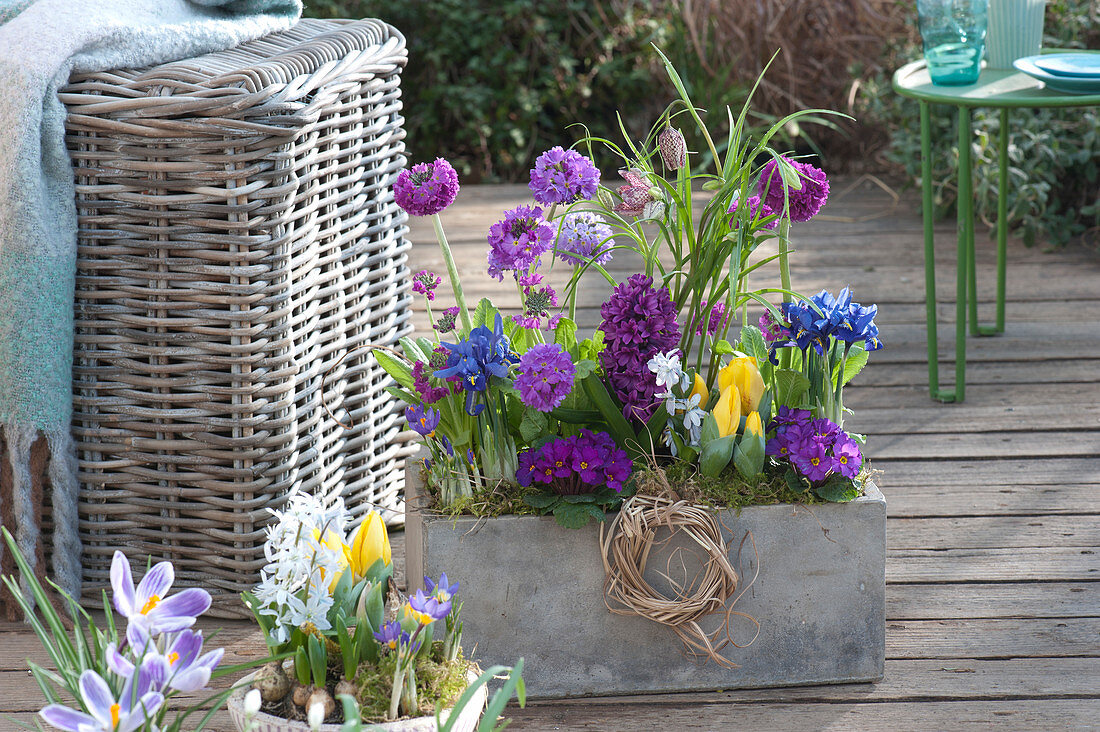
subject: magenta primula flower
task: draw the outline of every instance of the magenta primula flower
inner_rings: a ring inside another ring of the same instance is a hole
[[[565,150],[558,145],[542,154],[536,159],[535,165],[530,171],[530,179],[529,188],[536,201],[544,205],[569,204],[579,200],[590,200],[595,196],[600,182],[600,173],[590,159],[574,150]]]
[[[556,343],[534,345],[520,357],[518,371],[514,384],[523,403],[542,412],[549,412],[558,407],[572,391],[576,370],[570,356]]]
[[[809,164],[791,160],[785,157],[783,158],[799,175],[802,188],[788,190],[790,221],[806,222],[816,215],[827,201],[830,189],[829,182],[825,173],[821,170]],[[766,206],[776,213],[782,215],[784,208],[784,183],[774,158],[764,166],[758,181],[758,191]]]
[[[153,718],[157,710],[164,703],[164,695],[152,690],[152,678],[144,668],[127,680],[121,693],[117,699],[104,679],[93,670],[85,670],[81,675],[78,682],[82,703],[87,713],[54,703],[43,708],[38,714],[49,724],[66,732],[132,732],[144,728]],[[155,732],[158,728],[152,724],[151,729]]]
[[[409,214],[415,216],[427,216],[437,214],[449,206],[455,199],[459,190],[458,174],[447,160],[438,157],[433,163],[419,163],[401,172],[393,187],[395,202]]]
[[[193,625],[197,617],[210,608],[211,595],[203,588],[189,588],[169,597],[168,593],[174,581],[174,567],[167,561],[158,563],[146,574],[135,588],[128,559],[119,551],[115,551],[111,565],[110,576],[116,610],[129,620],[131,626],[135,626],[149,635],[182,630]]]
[[[517,276],[538,265],[539,257],[553,247],[554,228],[544,217],[541,207],[520,206],[505,212],[504,218],[491,226],[488,236],[488,273],[502,282],[504,271],[515,271]]]

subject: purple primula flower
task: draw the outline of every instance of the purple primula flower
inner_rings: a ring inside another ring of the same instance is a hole
[[[428,301],[435,301],[435,290],[442,281],[440,276],[427,270],[422,270],[413,277],[412,286],[412,290],[417,293],[424,295]]]
[[[433,326],[435,330],[441,333],[447,333],[455,330],[456,320],[459,313],[459,309],[456,305],[445,309],[439,319],[437,323]]]
[[[581,481],[595,485],[600,483],[602,478],[603,459],[607,451],[599,449],[595,444],[578,444],[573,451],[571,467],[577,474]]]
[[[397,650],[398,646],[407,644],[410,638],[409,634],[402,631],[400,623],[395,620],[384,624],[380,630],[373,633],[374,638],[381,644],[393,651]]]
[[[433,163],[419,163],[401,172],[393,187],[395,202],[412,216],[425,216],[437,214],[453,203],[459,190],[458,174],[447,160],[438,157]]]
[[[542,209],[538,207],[520,206],[505,212],[504,218],[491,226],[487,239],[489,244],[488,259],[488,273],[502,282],[504,271],[514,271],[516,276],[538,266],[540,256],[552,248],[555,228],[543,217]]]
[[[799,190],[789,189],[787,193],[791,221],[804,222],[809,220],[818,213],[828,199],[830,188],[826,174],[821,170],[809,164],[791,160],[785,157],[783,158],[798,174],[802,186]],[[758,191],[764,202],[772,211],[781,215],[784,210],[784,184],[774,157],[763,168],[758,183]]]
[[[425,583],[428,593],[442,601],[448,601],[452,600],[458,589],[460,583],[456,582],[449,584],[446,573],[444,571],[438,583],[434,583],[428,576],[424,577]]]
[[[823,480],[833,468],[833,460],[828,454],[828,448],[823,444],[815,440],[806,440],[793,447],[789,460],[795,465],[799,472],[812,482]]]
[[[842,433],[833,445],[834,470],[847,478],[853,479],[859,474],[862,463],[862,455],[857,443],[846,434]]]
[[[523,403],[542,412],[549,412],[558,407],[572,391],[576,369],[568,353],[557,343],[536,344],[520,357],[517,377],[514,382]]]
[[[767,222],[768,217],[774,217],[783,209],[776,210],[765,201],[764,203],[759,195],[754,195],[746,199],[746,203],[749,208],[749,217],[750,229],[754,223],[759,227],[775,231],[778,225],[778,216]],[[727,213],[734,214],[740,205],[740,192],[735,192],[730,206]],[[730,225],[736,229],[739,225],[739,219],[735,217],[730,220]]]
[[[405,411],[405,416],[410,428],[422,436],[427,437],[432,437],[435,433],[435,429],[439,424],[441,417],[439,412],[430,407],[425,408],[423,405],[409,405]]]
[[[174,568],[170,562],[160,562],[150,569],[135,588],[128,559],[119,551],[115,551],[111,565],[110,576],[116,610],[129,620],[130,624],[138,627],[150,635],[181,630],[193,625],[197,617],[210,608],[211,595],[203,588],[189,588],[169,597],[168,593],[174,581]]]
[[[539,451],[534,449],[526,449],[517,453],[517,466],[516,479],[519,484],[524,487],[528,487],[535,481],[536,477],[535,473],[539,468],[537,462],[539,455]]]
[[[425,595],[423,590],[418,590],[416,595],[409,597],[405,611],[406,615],[413,618],[421,625],[426,625],[446,617],[450,612],[452,605],[451,600],[442,600],[436,597]]]
[[[612,258],[612,251],[610,241],[613,231],[602,217],[592,211],[579,211],[568,214],[562,218],[555,243],[555,251],[563,262],[578,266],[590,262],[605,266]]]
[[[530,171],[529,189],[536,201],[544,205],[569,204],[579,200],[590,200],[595,196],[600,182],[600,174],[590,159],[574,150],[565,150],[561,147],[557,146],[541,154],[536,160],[535,165]]]
[[[646,420],[656,408],[656,382],[646,365],[655,354],[667,352],[678,345],[680,338],[676,307],[672,302],[667,288],[654,289],[651,278],[637,273],[616,287],[608,301],[601,306],[602,321],[599,328],[604,332],[605,349],[600,353],[600,360],[614,393],[623,405],[624,415]]]
[[[433,387],[429,380],[427,372],[427,366],[423,361],[418,361],[414,363],[411,373],[414,380],[414,388],[425,404],[432,404],[447,396],[450,392],[446,387]]]
[[[539,448],[519,452],[517,480],[521,485],[528,486],[534,483],[548,485],[553,492],[562,495],[578,495],[592,493],[605,485],[619,493],[622,489],[624,481],[630,476],[633,463],[606,433],[595,433],[583,428],[578,435],[551,440]]]
[[[107,683],[98,673],[89,669],[82,673],[78,682],[82,703],[87,713],[75,710],[60,704],[49,704],[38,713],[47,723],[66,732],[133,732],[148,725],[164,701],[164,695],[151,689],[151,677],[143,671],[127,680],[120,695],[116,698]],[[151,724],[151,729],[155,731],[157,727]]]

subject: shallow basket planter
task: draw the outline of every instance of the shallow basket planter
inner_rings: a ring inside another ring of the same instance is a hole
[[[304,722],[290,720],[261,712],[252,717],[251,732],[311,732],[309,725]],[[486,685],[482,685],[476,692],[472,701],[461,713],[453,728],[454,732],[475,732],[486,705],[487,695]],[[365,728],[390,732],[437,732],[438,728],[434,716],[424,716],[383,723],[365,724]],[[244,712],[244,698],[254,674],[249,674],[240,681],[241,686],[228,697],[227,704],[228,710],[237,732],[244,732],[249,729]],[[342,724],[324,724],[319,728],[321,732],[340,732]],[[445,722],[451,710],[446,710],[440,715]],[[469,677],[471,684],[477,679],[477,675],[471,673]]]
[[[885,558],[886,504],[882,493],[871,483],[863,496],[848,504],[758,506],[717,513],[734,564],[745,581],[759,574],[734,607],[760,621],[759,636],[748,648],[727,648],[722,654],[740,667],[731,669],[689,658],[670,629],[641,617],[612,614],[604,603],[604,573],[596,524],[580,530],[563,529],[550,517],[519,516],[446,518],[418,509],[423,486],[417,461],[407,467],[406,537],[407,571],[411,592],[422,585],[424,574],[437,579],[441,571],[462,584],[464,637],[477,640],[478,657],[494,663],[511,663],[523,656],[525,681],[531,698],[711,690],[875,681],[883,677],[885,646]],[[733,641],[746,644],[756,631],[751,621],[733,616]],[[669,571],[666,561],[651,557],[645,576],[654,586],[662,585],[660,574]],[[702,626],[715,629],[722,618],[712,615]]]

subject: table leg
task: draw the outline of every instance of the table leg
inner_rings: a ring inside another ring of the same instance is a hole
[[[937,312],[934,249],[934,219],[933,196],[931,167],[930,114],[929,103],[919,101],[921,132],[921,168],[925,274],[927,343],[930,397],[947,401],[954,401],[954,391],[939,389],[938,361]]]
[[[1008,108],[1002,108],[1000,116],[999,146],[998,209],[997,232],[997,288],[996,321],[994,332],[1003,333],[1005,329],[1006,275],[1007,240],[1007,201],[1008,179],[1008,146],[1009,112]]]
[[[971,148],[972,134],[970,108],[963,106],[958,106],[958,147],[959,151],[957,221],[957,309],[955,367],[956,377],[954,401],[961,402],[965,399],[966,334],[968,279],[971,291],[976,290]],[[973,325],[976,325],[976,296],[971,301]]]

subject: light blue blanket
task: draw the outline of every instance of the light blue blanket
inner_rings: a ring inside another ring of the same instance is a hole
[[[63,587],[71,591],[79,588],[79,542],[77,538],[75,460],[69,429],[72,412],[73,305],[77,242],[77,221],[73,172],[64,141],[65,109],[56,95],[72,73],[149,66],[219,50],[292,26],[302,12],[301,0],[0,0],[0,426],[4,431],[15,478],[13,501],[20,549],[31,559],[38,539],[36,515],[40,510],[30,500],[29,451],[38,430],[50,440],[55,532],[54,570]]]

